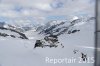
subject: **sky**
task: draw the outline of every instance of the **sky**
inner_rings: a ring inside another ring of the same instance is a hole
[[[68,19],[66,18],[76,16],[89,15],[94,16],[95,6],[95,0],[0,0],[0,22],[5,22],[10,23],[14,22],[15,23],[21,23],[19,24],[28,23],[26,22],[31,23],[40,24],[41,22],[41,24],[48,21],[53,20],[59,20]]]

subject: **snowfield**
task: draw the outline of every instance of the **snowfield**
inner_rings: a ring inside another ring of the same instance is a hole
[[[90,23],[83,24],[79,26],[74,27],[81,30],[79,31],[81,32],[77,32],[72,34],[66,34],[66,33],[59,36],[59,38],[58,38],[60,42],[64,45],[64,48],[61,48],[61,46],[59,46],[56,48],[51,48],[47,47],[43,48],[37,48],[35,49],[33,48],[36,40],[39,39],[43,38],[43,35],[38,34],[38,33],[31,30],[24,33],[26,34],[26,35],[29,39],[30,40],[17,38],[8,37],[4,37],[0,36],[0,66],[93,66],[94,49],[94,34],[95,30],[94,26],[94,22],[88,22]],[[79,63],[80,59],[79,57],[81,57],[81,53],[82,53],[86,54],[88,59],[86,60],[90,63],[83,63],[83,60],[82,62],[81,60],[82,63]],[[69,61],[67,61],[65,62],[63,59],[66,59],[64,58],[70,59],[74,58],[76,59],[75,63],[66,63],[67,62]],[[55,59],[58,60],[56,59],[61,60],[61,58],[63,61],[60,63],[59,64],[60,60],[59,62],[55,61]],[[12,32],[8,31],[6,32],[4,32],[9,34]],[[74,51],[77,50],[77,51],[75,54]],[[1,29],[0,31],[2,31]],[[51,62],[50,60],[51,58]]]

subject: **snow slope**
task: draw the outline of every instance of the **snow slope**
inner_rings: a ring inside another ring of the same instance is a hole
[[[17,38],[5,37],[1,37],[0,35],[0,66],[93,66],[93,63],[78,63],[79,59],[78,57],[81,57],[81,52],[88,55],[86,56],[89,57],[94,57],[94,22],[91,22],[84,25],[79,26],[75,27],[78,28],[82,31],[72,34],[64,34],[59,36],[59,41],[66,47],[62,48],[60,46],[56,48],[48,48],[50,47],[43,48],[39,48],[33,49],[34,45],[36,40],[39,39],[43,38],[43,36],[38,34],[35,32],[31,30],[27,32],[26,33],[26,34],[29,38],[29,40]],[[48,63],[44,60],[46,60],[46,57],[50,58],[54,59],[52,58],[58,59],[69,58],[73,58],[71,57],[77,58],[77,62],[73,63],[65,64],[67,63],[59,63],[55,64],[51,63]],[[79,51],[75,54],[74,55],[73,50],[77,50]],[[10,31],[6,32],[9,33],[9,32]]]

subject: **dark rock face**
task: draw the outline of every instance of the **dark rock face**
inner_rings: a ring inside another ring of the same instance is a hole
[[[68,34],[70,34],[75,33],[81,31],[76,29],[75,30],[69,31],[68,30]]]
[[[0,27],[1,30],[8,30],[12,32],[16,33],[20,35],[19,38],[24,39],[28,39],[25,34],[22,33],[15,30],[2,27]],[[1,37],[2,36],[6,37],[4,36],[10,36],[14,38],[16,38],[16,36],[12,35],[4,34],[6,33],[1,33]]]
[[[49,41],[51,41],[54,45],[54,43],[58,42],[58,38],[57,35],[48,35],[50,36],[46,36],[45,35],[44,40]]]
[[[9,36],[8,34],[4,33],[0,33],[0,36],[6,37]]]
[[[41,48],[47,47],[51,47],[49,48],[56,47],[54,48],[58,47],[59,43],[63,49],[64,47],[59,41],[57,35],[48,35],[50,36],[45,36],[44,39],[38,40],[36,40],[36,42],[34,46],[34,48],[39,47],[43,47]],[[49,44],[44,43],[47,42]]]
[[[42,47],[43,49],[44,46],[42,42],[40,41],[42,40],[36,40],[36,42],[34,48],[38,47]]]

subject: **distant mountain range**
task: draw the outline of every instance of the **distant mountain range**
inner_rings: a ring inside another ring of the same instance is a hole
[[[92,22],[90,21],[95,19],[95,17],[88,17],[86,18],[80,18],[70,21],[66,20],[58,21],[60,20],[56,21],[53,21],[49,22],[43,26],[39,26],[37,29],[37,30],[39,33],[40,34],[48,35],[51,34],[56,35],[60,35],[66,33],[70,32],[68,31],[78,30],[73,27],[78,26],[79,26],[83,24],[85,24],[90,22]]]
[[[6,30],[7,30],[11,32],[13,32],[19,34],[19,36],[17,36],[18,38],[27,39],[28,39],[26,35],[25,36],[24,32],[31,30],[35,29],[33,30],[39,34],[46,35],[57,35],[58,36],[64,34],[69,34],[74,33],[80,31],[80,29],[76,29],[75,27],[85,24],[91,22],[91,20],[95,20],[95,17],[86,17],[84,18],[79,18],[72,20],[56,20],[48,22],[44,25],[40,25],[34,26],[34,27],[29,25],[27,26],[23,26],[19,27],[15,25],[11,25],[4,22],[0,22],[0,30],[3,30],[1,31]],[[14,39],[14,36],[17,37],[14,35],[12,34],[10,35],[6,33],[5,32],[6,36],[11,36],[12,38],[12,35]],[[5,34],[2,32],[1,33],[0,32],[1,36]]]

